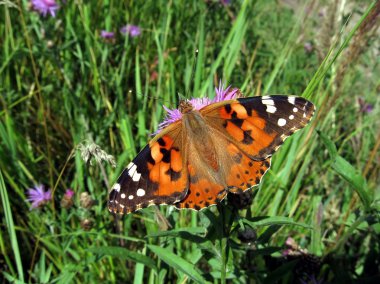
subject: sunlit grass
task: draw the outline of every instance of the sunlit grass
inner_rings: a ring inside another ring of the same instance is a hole
[[[0,116],[0,183],[2,214],[0,241],[2,277],[18,283],[89,283],[103,281],[112,283],[219,282],[247,283],[247,278],[266,283],[280,279],[289,284],[298,277],[291,268],[296,264],[280,256],[288,236],[323,262],[322,270],[307,274],[323,281],[338,281],[342,275],[354,279],[372,276],[366,263],[376,263],[380,248],[374,243],[379,232],[378,207],[379,177],[379,101],[378,97],[379,57],[376,53],[379,38],[375,31],[380,5],[366,0],[353,11],[350,1],[337,8],[332,0],[323,6],[310,1],[292,6],[291,1],[244,1],[223,5],[217,1],[159,1],[155,2],[79,1],[62,3],[56,18],[41,16],[28,8],[27,1],[16,1],[17,5],[3,0],[1,5]],[[121,218],[114,218],[106,207],[108,187],[151,137],[165,114],[162,105],[175,108],[179,95],[190,97],[212,96],[220,80],[241,90],[247,96],[270,94],[302,95],[314,102],[318,111],[309,126],[293,135],[274,156],[272,166],[259,187],[253,190],[255,196],[249,209],[237,211],[224,204],[200,212],[180,211],[168,206],[148,208]],[[108,163],[85,163],[76,149],[79,144],[95,143],[117,159],[116,169]],[[25,190],[42,182],[54,190],[54,201],[38,209],[30,210]],[[249,244],[243,244],[236,235],[243,227],[252,227],[259,236]],[[139,25],[143,34],[134,38],[120,34],[118,29],[128,23]],[[62,208],[61,201],[67,188],[75,190],[74,207]],[[100,37],[101,30],[114,31],[117,35],[112,41]],[[91,206],[84,206],[82,192],[88,192],[93,201]],[[374,108],[369,112],[359,104],[359,97]],[[303,46],[310,42],[312,51]],[[347,262],[355,269],[350,272]]]

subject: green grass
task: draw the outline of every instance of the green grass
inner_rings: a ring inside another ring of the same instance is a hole
[[[1,213],[0,250],[1,279],[18,283],[160,283],[293,283],[304,277],[313,277],[325,282],[374,281],[379,273],[379,196],[380,188],[379,145],[379,79],[378,32],[380,4],[370,1],[343,1],[341,6],[335,6],[336,1],[234,1],[225,6],[216,1],[71,1],[61,5],[56,18],[41,16],[28,8],[28,1],[0,1],[0,173]],[[162,105],[175,108],[179,95],[187,97],[212,96],[220,80],[240,89],[247,96],[270,94],[302,95],[315,103],[318,111],[310,125],[289,138],[272,159],[272,166],[260,186],[252,190],[254,198],[248,209],[236,210],[226,200],[220,205],[198,212],[175,209],[169,206],[150,207],[117,219],[107,209],[108,187],[152,136],[165,114]],[[39,182],[54,190],[54,200],[38,209],[31,209],[25,192]],[[77,145],[95,143],[116,159],[116,169],[107,162],[84,162]],[[100,30],[117,31],[128,22],[142,27],[142,34],[134,39],[117,33],[115,39],[108,41],[100,37]],[[282,257],[287,238],[292,237],[303,251],[300,256]],[[247,245],[237,237],[244,228],[253,229],[258,237]],[[75,191],[73,207],[63,208],[61,204],[65,192],[69,187]],[[321,269],[307,270],[304,265],[306,256],[320,259]],[[83,192],[88,192],[94,202],[87,208],[80,199]],[[369,112],[363,111],[359,98],[374,108]],[[305,43],[311,43],[313,50],[306,50]]]

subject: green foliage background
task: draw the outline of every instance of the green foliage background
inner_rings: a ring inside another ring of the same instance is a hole
[[[0,260],[2,282],[23,283],[161,283],[165,282],[264,283],[292,283],[296,281],[372,281],[379,277],[379,178],[380,174],[379,89],[379,23],[380,5],[378,1],[232,1],[228,5],[217,1],[62,1],[56,17],[43,17],[31,9],[28,1],[0,1],[0,170],[1,213]],[[164,115],[162,104],[174,108],[179,94],[194,97],[212,96],[220,80],[240,89],[247,96],[270,94],[301,95],[313,101],[317,107],[316,116],[310,125],[290,138],[274,157],[272,167],[259,187],[254,189],[253,203],[248,209],[236,211],[225,200],[222,205],[198,212],[174,210],[170,207],[148,208],[119,219],[109,213],[106,206],[108,188],[125,166],[148,141]],[[76,146],[95,143],[117,159],[115,170],[106,162],[90,164],[83,161]],[[287,237],[292,237],[307,255],[321,262],[320,269],[308,270],[302,265],[306,259],[289,259],[281,255]],[[53,202],[31,211],[25,191],[39,182],[54,190]],[[140,26],[143,34],[134,38],[122,35],[117,31],[128,23]],[[244,228],[253,228],[258,237],[246,245],[236,235]],[[75,190],[73,207],[67,209],[59,206],[67,188]],[[87,191],[95,202],[90,208],[84,208],[79,195]],[[115,31],[115,39],[106,40],[100,37],[101,30]],[[199,53],[194,65],[195,49]]]

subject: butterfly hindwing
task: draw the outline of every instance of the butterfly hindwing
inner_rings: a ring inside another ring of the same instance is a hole
[[[258,161],[252,159],[245,153],[239,150],[237,146],[231,143],[227,146],[227,149],[234,161],[227,176],[227,183],[228,191],[234,193],[239,193],[243,192],[260,183],[262,178],[266,172],[270,167],[271,159],[270,157],[266,159]]]
[[[137,156],[124,170],[111,190],[109,196],[109,201],[108,206],[110,211],[115,213],[124,214],[155,204],[173,204],[181,200],[186,196],[188,184],[188,180],[187,170],[184,166],[183,152],[180,151],[182,145],[181,128],[176,125],[169,126],[167,130],[157,135]]]

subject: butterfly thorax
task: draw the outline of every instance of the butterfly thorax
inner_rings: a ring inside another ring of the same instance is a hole
[[[201,113],[197,110],[192,110],[183,114],[182,123],[183,123],[184,135],[186,135],[188,159],[193,165],[197,165],[196,171],[202,176],[212,179],[217,179],[220,174],[220,166],[218,163],[218,156],[220,156],[220,146],[216,142],[209,127]]]
[[[194,108],[192,104],[187,100],[180,100],[179,105],[179,109],[182,114],[187,113],[193,110]]]

